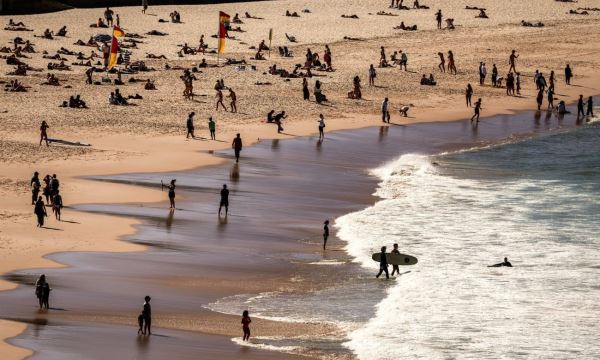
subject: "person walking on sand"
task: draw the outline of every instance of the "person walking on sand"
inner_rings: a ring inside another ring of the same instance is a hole
[[[34,211],[34,213],[37,217],[37,227],[43,227],[44,225],[44,218],[47,217],[47,213],[45,207],[45,205],[42,199],[42,196],[39,196],[35,204]]]
[[[380,265],[380,269],[378,275],[377,273],[376,278],[379,278],[384,271],[386,275],[386,279],[389,279],[388,263],[387,260],[386,248],[384,245],[381,249]]]
[[[320,114],[319,117],[318,123],[319,123],[318,127],[319,131],[319,140],[323,140],[324,138],[324,133],[325,123],[323,114]]]
[[[216,100],[217,98],[216,105],[216,109],[218,112],[219,106],[220,104],[226,112],[227,110],[223,102],[223,94],[221,90],[222,89],[216,89]]]
[[[44,287],[45,287],[47,283],[45,274],[41,274],[37,280],[35,284],[35,294],[38,300],[39,304],[39,308],[42,309],[44,305],[43,298],[44,300]]]
[[[237,109],[236,100],[237,99],[236,94],[233,90],[234,89],[229,88],[229,93],[228,97],[231,99],[230,102],[231,112],[233,113],[237,113]]]
[[[394,276],[394,274],[398,274],[399,276],[399,265],[392,265],[392,271],[391,276]],[[389,253],[399,255],[400,253],[398,249],[398,244],[396,243],[394,244],[393,245],[393,250]]]
[[[580,118],[580,114],[582,118],[583,117],[585,116],[584,108],[584,104],[583,95],[579,95],[577,106],[578,111],[577,116],[578,120]]]
[[[225,207],[225,216],[229,215],[228,214],[229,198],[229,191],[226,184],[223,184],[223,187],[220,192],[220,203],[219,208],[218,215],[221,216],[221,212],[223,207]]]
[[[553,104],[554,97],[554,93],[552,88],[549,88],[547,94],[548,105],[547,109],[549,110],[553,110],[554,108],[554,102]]]
[[[236,163],[239,163],[240,154],[243,146],[242,141],[239,132],[234,139],[232,143],[232,147],[234,150],[235,157],[236,159]]]
[[[145,299],[144,305],[143,303],[142,313],[144,321],[143,334],[146,335],[150,335],[152,334],[151,330],[152,314],[150,302],[151,298],[150,296],[145,296],[144,301]]]
[[[195,139],[194,130],[194,120],[195,112],[190,112],[192,113],[189,113],[186,123],[187,132],[186,137],[187,140],[191,135],[192,139]]]
[[[142,13],[145,14],[147,9],[148,9],[148,0],[142,0],[142,4],[143,10],[142,8]]]
[[[472,101],[471,103],[473,93],[473,89],[470,83],[466,85],[468,86],[467,87],[465,93],[466,99],[466,103],[467,107],[471,107],[472,105]]]
[[[42,145],[42,142],[45,140],[46,145],[49,146],[48,136],[47,134],[47,130],[49,127],[49,126],[45,120],[43,121],[42,122],[40,128],[40,140],[39,145]]]
[[[438,52],[438,55],[440,59],[440,63],[438,66],[439,70],[445,73],[446,70],[444,54],[442,52]]]
[[[389,123],[390,121],[389,102],[388,98],[386,97],[382,103],[381,108],[382,117],[382,121],[385,123]]]
[[[453,52],[450,50],[449,49],[447,57],[448,59],[448,72],[450,73],[454,72],[455,76],[457,74],[457,70],[455,64]]]
[[[106,23],[109,27],[113,26],[113,16],[114,12],[108,7],[107,7],[104,13],[105,19],[106,19]]]
[[[176,183],[176,179],[172,179],[169,185],[164,185],[164,184],[161,180],[161,190],[163,190],[166,186],[168,190],[168,195],[170,203],[170,209],[175,209],[175,195]]]
[[[509,57],[509,65],[510,65],[508,73],[509,72],[515,72],[516,74],[516,60],[518,57],[517,53],[516,55],[516,50],[513,49],[510,56]]]
[[[329,220],[327,220],[324,222],[323,233],[323,250],[326,250],[327,241],[329,236]]]
[[[536,99],[537,103],[537,109],[540,110],[543,103],[544,91],[543,89],[540,89],[538,92]]]
[[[242,319],[241,321],[243,329],[243,341],[248,341],[250,337],[250,329],[251,317],[250,319],[248,310],[244,310],[242,315]]]
[[[209,117],[208,126],[210,133],[211,140],[216,140],[216,124],[212,117]]]
[[[481,108],[482,100],[480,97],[476,102],[475,105],[474,110],[474,114],[471,119],[471,121],[472,123],[475,119],[477,124],[479,121]]]
[[[31,205],[35,205],[35,203],[38,197],[41,187],[41,183],[39,177],[39,172],[35,171],[30,181],[30,185],[32,194],[32,201]]]
[[[442,21],[443,17],[441,9],[439,9],[435,15],[435,17],[437,24],[437,29],[442,29]]]
[[[573,76],[572,68],[571,68],[569,64],[567,64],[564,71],[565,73],[565,81],[567,85],[569,85],[571,84],[571,80]]]
[[[376,71],[372,63],[369,68],[368,75],[369,80],[369,84],[370,86],[374,86],[375,85]]]
[[[58,190],[56,190],[56,192],[53,197],[52,204],[52,211],[54,212],[56,220],[61,221],[61,210],[63,206],[62,196],[60,194]]]
[[[593,108],[593,100],[592,96],[590,96],[587,101],[587,111],[586,115],[589,116],[594,117]]]

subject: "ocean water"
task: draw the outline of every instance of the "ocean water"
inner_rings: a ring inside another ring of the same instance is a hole
[[[600,181],[600,125],[592,124],[579,128],[484,148],[434,156],[407,154],[372,171],[381,180],[376,193],[382,200],[364,210],[337,218],[338,236],[347,242],[346,249],[361,265],[375,273],[378,265],[369,256],[383,245],[399,244],[400,251],[418,257],[419,263],[386,288],[385,298],[376,304],[374,316],[351,331],[344,345],[361,359],[491,359],[506,358],[549,359],[596,359],[600,358]],[[506,255],[515,267],[487,268],[491,264],[501,262]]]

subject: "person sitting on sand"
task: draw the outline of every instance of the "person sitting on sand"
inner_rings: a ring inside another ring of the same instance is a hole
[[[403,21],[402,21],[400,25],[393,28],[396,29],[407,31],[415,31],[417,30],[417,26],[416,24],[411,26],[406,26]]]
[[[105,24],[102,18],[98,18],[97,22],[93,24],[90,25],[90,27],[97,28],[108,28],[108,25]]]
[[[430,9],[430,7],[426,5],[420,5],[418,0],[415,0],[413,4],[413,8],[416,9]]]
[[[23,84],[17,80],[15,79],[16,80],[11,80],[5,87],[5,91],[14,92],[27,92],[27,90]]]
[[[179,12],[178,11],[174,11],[168,15],[170,16],[172,22],[175,23],[181,23],[181,16]]]
[[[47,78],[45,82],[42,83],[42,85],[60,86],[60,83],[58,78],[53,74],[47,74]]]
[[[380,61],[379,66],[380,68],[387,67],[389,66],[388,61],[387,63],[385,49],[383,46],[381,46],[380,51]]]
[[[239,14],[237,13],[236,12],[233,18],[232,22],[238,24],[243,24],[243,21],[239,18]]]
[[[362,99],[362,95],[360,79],[358,75],[354,77],[353,82],[353,89],[352,91],[348,93],[348,98],[353,99]]]
[[[341,17],[343,18],[358,19],[360,18],[355,14],[349,15],[342,14]]]
[[[46,29],[42,35],[41,37],[52,40],[53,38],[53,32],[48,29]]]
[[[18,65],[14,72],[11,72],[7,74],[9,75],[22,76],[27,76],[27,66],[25,65]]]
[[[204,54],[208,46],[204,41],[204,37],[203,33],[200,37],[199,44],[197,51],[198,52],[202,52]]]
[[[62,26],[56,34],[56,36],[62,36],[62,37],[66,36],[67,32],[67,28],[66,26]]]
[[[480,11],[478,15],[477,14],[476,18],[482,18],[487,19],[488,17],[488,16],[485,11],[484,9],[480,9],[479,11]]]
[[[254,57],[255,60],[266,60],[265,58],[262,54],[261,50],[258,50]]]
[[[289,9],[288,11],[287,9],[286,12],[285,16],[290,17],[300,17],[298,13],[296,12],[290,13]]]
[[[148,78],[144,86],[145,91],[146,90],[157,90],[156,86],[155,86],[154,82],[149,79]]]
[[[505,257],[503,262],[501,263],[496,264],[488,266],[489,267],[512,267],[512,265],[507,259],[507,257]]]
[[[432,74],[430,74],[429,78],[424,74],[423,74],[421,79],[420,82],[421,85],[425,85],[432,86],[436,85],[436,82]]]
[[[166,56],[161,54],[162,55],[157,55],[152,53],[148,53],[147,55],[146,53],[146,58],[151,59],[167,59],[167,57]]]
[[[265,45],[265,40],[261,40],[260,45],[259,43],[258,50],[261,51],[268,51],[269,49],[269,47]]]
[[[322,102],[326,102],[328,101],[326,96],[322,93],[321,84],[321,83],[318,79],[315,83],[315,87],[314,92],[315,99],[318,104],[321,104]]]

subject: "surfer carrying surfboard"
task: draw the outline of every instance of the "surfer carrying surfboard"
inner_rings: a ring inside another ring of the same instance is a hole
[[[380,270],[376,277],[377,279],[384,271],[386,275],[386,279],[389,279],[388,265],[387,258],[386,250],[386,246],[381,247],[380,264]]]
[[[391,275],[392,276],[394,276],[394,274],[399,274],[399,265],[395,264],[393,264],[393,269]],[[394,244],[393,245],[393,249],[391,252],[391,254],[397,254],[399,255],[400,253],[398,249],[398,244],[396,243]]]

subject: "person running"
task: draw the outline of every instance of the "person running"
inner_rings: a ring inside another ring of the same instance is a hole
[[[329,236],[329,220],[327,220],[324,222],[323,233],[323,250],[326,250],[327,241]]]
[[[457,70],[455,64],[453,52],[450,50],[449,49],[447,57],[448,59],[448,72],[450,73],[454,72],[455,76],[457,74]]]
[[[41,187],[41,183],[39,179],[39,172],[35,171],[30,181],[30,185],[32,193],[32,201],[31,205],[35,205],[35,203],[38,197]]]
[[[482,99],[480,98],[476,101],[474,109],[474,114],[471,119],[471,121],[472,123],[475,119],[477,124],[479,122],[481,107]]]
[[[369,68],[368,74],[369,80],[369,84],[370,86],[374,86],[375,84],[375,79],[377,75],[374,67],[372,63]]]
[[[210,133],[211,140],[216,140],[216,124],[212,117],[209,117],[208,126]]]
[[[496,264],[488,266],[489,267],[512,267],[512,264],[508,261],[507,257],[505,257],[503,262]]]
[[[399,265],[392,265],[393,269],[391,275],[392,276],[394,276],[394,274],[399,274]],[[399,255],[400,253],[398,249],[398,244],[394,244],[393,246],[393,250],[389,253]]]
[[[63,206],[62,196],[60,194],[58,190],[57,189],[53,197],[52,204],[52,210],[55,214],[55,218],[59,221],[61,221],[61,210]]]
[[[442,52],[438,52],[438,55],[440,59],[440,65],[439,63],[438,67],[440,70],[440,71],[444,72],[446,71],[445,60],[444,54]]]
[[[517,53],[516,55],[516,50],[513,49],[510,56],[509,57],[509,61],[510,67],[508,72],[515,72],[516,74],[516,60],[518,57]]]
[[[318,127],[319,131],[319,140],[323,140],[324,138],[324,133],[325,123],[323,114],[320,114],[319,117],[318,123],[319,123]]]
[[[49,126],[45,120],[43,121],[42,122],[40,128],[40,140],[39,145],[42,145],[42,142],[45,140],[47,146],[49,146],[48,136],[47,134],[47,130],[49,127]]]
[[[45,274],[41,274],[43,275],[40,275],[36,282],[35,287],[35,293],[39,303],[39,308],[42,309],[44,305],[44,290],[45,286],[47,283]]]
[[[161,190],[165,188],[166,186],[168,189],[168,195],[170,203],[170,209],[175,209],[175,195],[176,183],[176,179],[172,179],[169,185],[164,185],[161,180]]]
[[[380,268],[379,272],[376,276],[376,278],[379,278],[384,271],[386,275],[386,279],[389,279],[388,263],[387,260],[386,248],[384,245],[381,249]]]
[[[237,113],[237,109],[236,100],[237,100],[236,93],[230,87],[228,96],[231,100],[230,101],[231,112],[233,113]]]
[[[250,319],[248,310],[244,310],[242,315],[242,319],[241,321],[243,329],[243,341],[248,341],[250,337],[250,328],[249,326],[251,322],[251,317]]]
[[[473,93],[473,89],[470,83],[466,85],[468,86],[467,87],[465,93],[466,99],[466,103],[467,107],[471,107],[472,105],[472,101],[471,103]]]
[[[228,214],[229,198],[229,191],[226,184],[224,184],[223,187],[220,192],[220,203],[219,208],[218,215],[221,216],[221,212],[223,207],[225,207],[225,216],[229,215]]]
[[[223,102],[223,94],[221,90],[222,89],[216,89],[216,100],[217,98],[216,105],[216,109],[218,112],[219,106],[220,104],[226,112],[227,110]]]
[[[191,135],[192,139],[195,139],[194,130],[194,120],[195,112],[190,112],[192,113],[189,113],[186,123],[187,132],[186,137],[187,140]]]
[[[594,117],[593,110],[593,100],[592,96],[590,96],[587,101],[587,111],[586,115],[589,116]]]
[[[442,21],[443,17],[441,9],[440,8],[436,14],[435,13],[435,17],[437,24],[437,29],[442,29]]]
[[[34,211],[34,213],[37,217],[37,227],[43,227],[44,225],[44,218],[47,217],[47,213],[45,207],[45,205],[42,199],[42,196],[39,196],[35,204]]]
[[[151,330],[152,314],[150,302],[151,298],[150,296],[145,296],[144,300],[145,300],[142,311],[144,322],[143,334],[152,335]]]
[[[234,139],[232,143],[232,147],[234,150],[235,157],[236,159],[236,163],[239,163],[240,154],[243,146],[242,141],[239,132]]]
[[[382,103],[381,108],[382,117],[382,121],[385,123],[389,123],[390,121],[389,105],[389,101],[387,97],[386,97]]]
[[[584,108],[584,104],[583,95],[580,95],[578,101],[577,106],[578,112],[577,114],[577,118],[585,116]]]
[[[573,76],[572,68],[571,68],[569,64],[567,64],[564,71],[565,73],[565,81],[567,85],[569,85],[571,84],[571,80]]]

